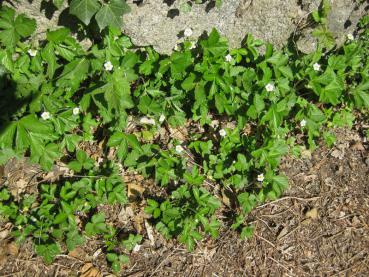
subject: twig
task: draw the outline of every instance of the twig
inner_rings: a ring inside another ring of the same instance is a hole
[[[287,275],[292,277],[293,276],[288,273],[291,273],[292,274],[290,270],[291,269],[289,269],[285,266],[273,258],[271,257],[267,257],[270,259],[276,263],[276,264],[280,266],[286,270],[287,270],[288,274],[287,272]]]
[[[264,241],[270,245],[274,248],[276,248],[277,250],[277,248],[273,243],[266,239],[256,234],[255,235],[256,237]]]

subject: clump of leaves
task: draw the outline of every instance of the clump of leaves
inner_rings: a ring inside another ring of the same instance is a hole
[[[114,226],[108,224],[106,216],[97,210],[98,205],[125,204],[127,200],[125,187],[114,163],[126,170],[133,170],[152,180],[165,191],[167,197],[152,195],[147,201],[146,213],[150,214],[158,230],[168,238],[176,237],[191,250],[199,240],[207,236],[216,237],[222,225],[218,210],[224,208],[219,192],[225,190],[234,196],[235,218],[231,227],[240,231],[242,238],[249,238],[254,228],[247,224],[247,216],[254,207],[266,201],[280,197],[288,184],[287,178],[277,172],[282,157],[290,153],[297,155],[306,147],[315,148],[317,139],[323,138],[328,145],[334,145],[335,139],[330,129],[336,126],[352,126],[358,113],[369,110],[369,68],[368,17],[360,21],[357,39],[347,41],[341,48],[326,52],[326,47],[320,44],[316,52],[306,55],[296,55],[287,49],[277,50],[248,34],[241,48],[229,49],[228,42],[214,29],[194,47],[192,41],[187,40],[170,55],[160,55],[151,47],[136,49],[127,37],[114,27],[104,28],[101,41],[85,51],[66,28],[48,31],[45,40],[37,42],[38,48],[27,42],[35,28],[34,21],[7,8],[0,10],[0,27],[14,38],[0,37],[1,84],[0,97],[0,164],[12,158],[26,156],[46,170],[51,170],[61,158],[76,175],[65,176],[58,184],[40,184],[38,195],[21,195],[20,199],[14,199],[6,187],[0,189],[0,215],[14,224],[13,235],[19,242],[29,238],[34,242],[35,250],[49,262],[65,245],[69,250],[82,243],[90,236],[103,239],[105,252],[114,270],[119,270],[121,264],[127,261],[126,254],[142,239],[139,234],[121,241]],[[99,145],[103,154],[111,159],[110,163],[98,163],[80,147],[88,144]],[[171,135],[166,142],[159,137],[163,130],[173,130],[186,124],[191,127],[183,141]],[[98,1],[84,1],[90,10],[80,14],[89,20],[98,13],[93,7]],[[77,216],[83,218],[85,225],[77,225]],[[265,52],[258,51],[261,46],[265,47]]]

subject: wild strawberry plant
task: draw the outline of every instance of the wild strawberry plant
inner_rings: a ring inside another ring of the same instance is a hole
[[[121,177],[121,168],[138,172],[166,191],[166,196],[154,194],[147,198],[145,211],[152,216],[152,222],[166,238],[176,237],[191,250],[206,236],[216,238],[225,221],[220,220],[220,212],[226,208],[220,196],[225,192],[234,196],[232,228],[239,230],[242,238],[251,237],[253,226],[247,225],[247,216],[254,207],[268,200],[280,197],[288,185],[288,179],[277,172],[281,158],[289,153],[297,155],[306,147],[315,148],[317,139],[322,138],[331,146],[335,140],[330,130],[334,126],[352,126],[358,111],[367,112],[369,105],[369,47],[368,16],[362,19],[355,39],[350,39],[340,48],[327,50],[327,45],[321,44],[313,54],[303,55],[289,48],[279,50],[248,35],[240,49],[229,49],[228,42],[214,29],[204,38],[197,42],[187,39],[169,56],[157,54],[151,47],[137,48],[115,27],[105,28],[101,42],[86,50],[63,28],[48,31],[45,40],[38,41],[33,36],[35,22],[24,15],[16,15],[13,9],[3,7],[0,12],[0,106],[1,110],[0,137],[0,160],[3,165],[9,158],[26,156],[47,171],[56,166],[55,162],[63,160],[72,172],[55,183],[40,183],[35,194],[13,195],[6,185],[0,188],[0,214],[2,218],[13,223],[13,237],[20,242],[28,238],[34,242],[34,250],[48,262],[65,249],[70,251],[90,237],[102,238],[107,259],[115,271],[119,271],[122,263],[127,262],[126,256],[142,238],[140,234],[131,234],[124,241],[119,231],[100,209],[101,205],[127,205],[126,189]],[[86,143],[100,145],[102,156],[99,161],[83,150]],[[174,133],[184,126],[187,134],[179,138]],[[296,140],[295,134],[299,134],[303,141]]]

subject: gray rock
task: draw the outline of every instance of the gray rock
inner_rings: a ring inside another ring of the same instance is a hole
[[[309,14],[319,6],[320,0],[224,0],[221,8],[216,8],[206,11],[205,5],[194,5],[190,12],[181,12],[179,7],[188,0],[176,0],[170,7],[162,0],[143,0],[142,4],[138,5],[131,0],[126,1],[131,6],[132,12],[124,16],[123,29],[132,39],[135,44],[139,46],[151,45],[161,53],[170,53],[175,45],[183,40],[181,34],[185,28],[191,28],[193,32],[192,39],[196,39],[205,32],[209,32],[214,26],[222,34],[228,38],[232,48],[240,45],[246,34],[251,33],[255,37],[272,43],[278,47],[283,46],[289,37],[301,27]],[[342,43],[348,33],[353,31],[360,17],[365,13],[364,4],[359,7],[356,0],[331,0],[332,8],[328,20],[328,26],[338,43]],[[31,5],[28,0],[22,0],[17,3],[13,1],[19,11],[37,19],[38,23],[38,33],[43,34],[46,30],[66,21],[67,19],[60,20],[60,11],[56,11],[51,19],[47,19],[41,6],[42,0],[34,0]],[[311,30],[307,29],[305,34],[297,45],[303,52],[310,52],[314,50],[317,42],[311,36]],[[70,16],[70,20],[75,17]]]
[[[290,34],[294,29],[293,19],[298,14],[298,7],[295,0],[258,0],[249,5],[243,1],[235,0],[224,1],[220,9],[214,8],[207,13],[203,5],[194,5],[190,13],[182,13],[172,19],[167,16],[169,9],[179,8],[183,1],[177,1],[171,8],[161,1],[146,1],[143,5],[138,7],[133,4],[131,13],[125,16],[124,29],[136,45],[153,45],[155,49],[160,52],[169,53],[178,42],[182,41],[179,35],[186,28],[192,28],[194,40],[206,31],[209,32],[214,27],[229,39],[231,47],[239,46],[242,40],[248,32],[256,37],[273,43],[278,46],[283,45],[288,38]]]

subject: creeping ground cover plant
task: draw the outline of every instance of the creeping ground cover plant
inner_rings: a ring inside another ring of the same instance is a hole
[[[229,49],[228,42],[214,29],[205,37],[196,42],[189,37],[170,55],[160,55],[151,47],[138,48],[114,26],[104,28],[101,39],[86,50],[71,35],[69,29],[63,28],[48,31],[43,41],[34,37],[36,22],[25,15],[18,15],[12,8],[2,7],[0,11],[0,163],[5,164],[9,159],[26,157],[45,171],[51,171],[63,164],[67,172],[54,181],[40,181],[31,192],[16,194],[5,183],[0,186],[0,221],[12,223],[12,237],[19,243],[31,239],[35,252],[50,264],[57,255],[69,251],[91,239],[101,239],[103,252],[113,271],[120,271],[122,264],[128,262],[128,254],[142,241],[144,233],[117,227],[101,207],[112,205],[123,207],[130,202],[121,173],[136,172],[154,183],[150,193],[142,196],[150,222],[167,239],[176,238],[190,250],[196,248],[196,243],[207,237],[217,238],[221,229],[228,224],[244,238],[252,236],[253,226],[247,224],[247,216],[253,208],[267,201],[280,197],[288,185],[288,179],[277,171],[282,158],[289,153],[298,156],[305,148],[315,149],[318,139],[323,138],[329,146],[334,144],[334,134],[329,131],[335,126],[352,126],[357,115],[369,113],[369,18],[365,17],[360,21],[358,31],[340,48],[332,48],[320,43],[315,53],[303,55],[290,48],[279,50],[248,35],[240,49]],[[100,156],[92,155],[86,149],[86,145],[96,145],[100,150]],[[233,203],[224,203],[224,194],[232,195]],[[230,211],[234,216],[224,220],[224,211]]]

